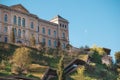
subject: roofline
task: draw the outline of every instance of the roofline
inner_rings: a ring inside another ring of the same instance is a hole
[[[24,13],[20,11],[13,9],[11,7],[1,4],[0,3],[0,8],[4,8],[10,10],[10,11],[14,11],[20,13],[33,17],[38,19],[38,21],[48,22],[47,23],[55,26],[59,26],[57,24],[46,20],[40,18],[36,15],[31,13],[28,11],[30,13]]]
[[[21,4],[18,4],[10,6],[11,8],[18,5],[22,6],[29,14],[29,11]]]

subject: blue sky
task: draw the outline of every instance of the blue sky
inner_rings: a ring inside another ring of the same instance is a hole
[[[106,47],[111,49],[112,50],[111,54],[114,55],[114,52],[119,51],[120,51],[120,0],[0,0],[0,4],[4,4],[8,6],[10,6],[16,4],[21,4],[30,12],[37,15],[41,18],[48,20],[52,19],[55,16],[59,14],[60,15],[68,20],[69,20],[69,33],[70,43],[74,46],[79,47],[87,45],[91,47],[92,46],[95,44],[102,47]]]

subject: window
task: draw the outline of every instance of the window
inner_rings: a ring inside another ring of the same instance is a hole
[[[39,27],[38,25],[38,30],[37,30],[39,33]]]
[[[8,43],[6,42],[8,42],[8,38],[6,37],[4,37],[4,42]]]
[[[8,21],[8,17],[6,13],[4,16],[4,22],[7,22]]]
[[[48,29],[48,35],[51,35],[51,31],[52,30]]]
[[[18,17],[18,26],[21,26],[21,17]]]
[[[4,31],[5,33],[9,30],[8,29],[7,27],[4,27]]]
[[[54,31],[54,37],[56,37],[56,31]]]
[[[61,28],[61,23],[60,26]]]
[[[23,29],[22,34],[25,39],[25,30],[24,31]]]
[[[25,18],[23,18],[22,21],[22,26],[25,27]]]
[[[32,29],[34,28],[34,24],[35,23],[31,22],[31,25],[30,25]]]
[[[35,34],[31,33],[31,36],[34,37],[34,35]]]
[[[64,50],[66,48],[66,46],[64,42],[62,46]]]
[[[45,34],[45,28],[43,26],[42,31],[42,33]]]
[[[19,28],[18,33],[18,37],[21,37],[21,30]]]
[[[46,43],[46,39],[44,37],[42,40],[42,43],[46,44],[44,43]]]
[[[62,26],[64,29],[64,24]]]
[[[62,38],[65,39],[65,33],[62,33]]]
[[[14,24],[17,24],[17,18],[18,17],[14,16],[13,21]]]
[[[65,24],[65,28],[68,28],[66,26]]]
[[[17,36],[17,31],[15,27],[14,30],[14,35]]]
[[[57,45],[56,39],[54,42],[54,47],[58,46]]]
[[[23,30],[23,35],[25,35],[25,30]]]
[[[50,48],[51,44],[51,40],[48,40],[48,45]]]

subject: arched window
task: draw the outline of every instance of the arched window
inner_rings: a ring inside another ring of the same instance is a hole
[[[4,16],[4,22],[7,22],[8,21],[8,17],[6,13]]]
[[[25,18],[23,18],[22,21],[22,26],[25,27]]]
[[[52,30],[48,29],[48,35],[51,35],[51,31]]]
[[[21,37],[21,30],[19,28],[18,33],[18,37],[22,38]]]
[[[30,25],[33,30],[34,27],[34,23],[32,21]]]
[[[14,24],[17,24],[17,18],[18,17],[14,16],[13,21]]]
[[[45,28],[43,26],[42,31],[42,33],[45,34]]]
[[[54,37],[56,37],[56,31],[54,31]]]
[[[21,17],[18,17],[18,26],[21,26]]]

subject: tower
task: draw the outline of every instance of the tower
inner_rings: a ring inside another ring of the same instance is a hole
[[[68,20],[65,19],[59,15],[55,16],[52,20],[49,21],[57,24],[58,24],[57,34],[58,38],[58,40],[59,38],[62,46],[62,48],[63,48],[67,47],[66,46],[69,42],[69,34],[68,30],[69,32],[68,28],[69,30],[68,25],[69,24]]]

